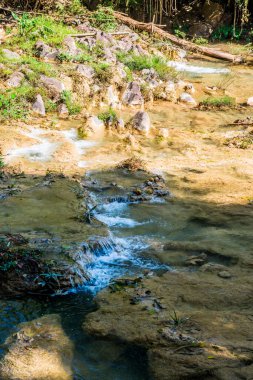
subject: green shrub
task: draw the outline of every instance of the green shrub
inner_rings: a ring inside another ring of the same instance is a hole
[[[140,71],[144,69],[149,69],[153,68],[161,79],[168,79],[172,77],[175,78],[177,75],[176,71],[172,68],[168,66],[166,60],[160,57],[152,55],[135,55],[133,54],[131,55],[123,53],[119,53],[117,56],[119,61],[125,64],[130,70],[135,71]]]
[[[62,92],[61,97],[61,101],[66,104],[67,107],[70,115],[75,115],[79,113],[80,113],[81,109],[81,105],[77,103],[74,102],[72,98],[73,98],[72,93],[73,92],[69,91],[66,90]]]
[[[116,112],[111,108],[110,107],[107,111],[103,112],[98,115],[98,118],[106,124],[109,122],[114,123],[118,120]]]
[[[117,26],[117,25],[113,12],[112,8],[108,7],[99,7],[92,15],[92,22],[91,20],[92,25],[105,31],[114,31]]]
[[[230,106],[234,106],[235,104],[235,99],[229,96],[225,96],[221,97],[208,97],[208,98],[203,100],[200,104],[208,107],[219,107]]]
[[[109,83],[112,78],[113,74],[113,73],[109,64],[107,63],[103,63],[99,62],[101,63],[92,63],[92,67],[94,68],[96,75],[96,76],[99,80],[100,81],[105,83]]]
[[[36,96],[35,90],[32,86],[28,85],[24,85],[16,89],[12,89],[5,91],[0,92],[0,114],[1,118],[8,119],[24,119],[29,115],[30,111],[30,102],[34,100],[35,94]]]

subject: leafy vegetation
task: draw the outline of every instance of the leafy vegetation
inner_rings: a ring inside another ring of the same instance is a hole
[[[176,73],[174,69],[168,66],[166,60],[158,56],[150,55],[139,55],[122,53],[118,53],[117,57],[118,57],[119,61],[125,64],[130,70],[135,71],[140,71],[144,69],[154,69],[158,75],[162,79],[168,79],[176,76]]]
[[[98,118],[106,124],[104,125],[110,124],[108,123],[113,124],[117,123],[118,119],[116,112],[111,108],[110,107],[107,111],[103,112],[98,115]]]
[[[92,25],[105,31],[112,31],[116,28],[117,24],[114,17],[112,8],[108,7],[104,8],[105,7],[100,7],[94,12],[93,13],[92,19],[91,21]]]
[[[75,115],[79,113],[80,113],[81,109],[81,105],[73,101],[73,95],[71,91],[68,91],[66,90],[62,92],[61,97],[61,101],[66,104],[68,110],[70,115]]]
[[[35,90],[32,86],[28,85],[23,85],[21,87],[0,92],[0,115],[2,119],[23,119],[27,117],[30,111],[30,107],[29,102],[33,100],[35,95]]]
[[[229,96],[225,96],[221,97],[208,97],[208,98],[203,100],[203,101],[199,104],[207,107],[218,107],[234,106],[235,104],[235,99]]]

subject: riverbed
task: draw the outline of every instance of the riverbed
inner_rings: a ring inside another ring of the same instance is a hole
[[[148,378],[146,352],[136,345],[96,338],[84,332],[82,326],[87,316],[97,308],[95,297],[115,279],[125,277],[140,278],[159,277],[172,272],[182,273],[197,272],[196,266],[188,263],[190,257],[204,252],[207,263],[224,265],[232,276],[239,278],[243,266],[247,272],[252,265],[252,199],[252,167],[253,161],[252,148],[240,149],[223,145],[226,139],[245,132],[243,127],[231,125],[235,120],[252,116],[252,109],[244,107],[225,110],[210,110],[204,111],[166,102],[159,101],[146,106],[156,130],[164,129],[168,130],[168,137],[162,140],[157,133],[149,139],[137,137],[129,143],[112,132],[102,136],[80,139],[77,132],[82,122],[77,120],[52,123],[49,119],[31,124],[19,124],[9,132],[5,126],[1,126],[1,147],[7,164],[17,174],[1,184],[3,196],[0,205],[1,230],[8,228],[11,233],[51,233],[55,239],[65,237],[68,242],[83,245],[87,238],[78,226],[64,209],[68,209],[72,199],[64,191],[58,204],[50,195],[39,209],[35,201],[44,196],[33,183],[44,183],[46,173],[60,174],[74,185],[76,178],[88,190],[92,205],[96,204],[94,218],[102,223],[109,232],[103,248],[94,253],[87,267],[91,280],[64,294],[43,297],[5,298],[0,301],[1,320],[0,337],[2,358],[6,354],[5,339],[17,330],[19,323],[33,320],[47,314],[60,314],[64,332],[74,344],[74,353],[72,365],[73,378],[94,380],[98,379],[143,380]],[[204,88],[224,83],[226,93],[243,103],[252,95],[253,71],[246,67],[226,67],[215,62],[193,61],[181,68],[183,78],[191,81],[196,89],[196,98],[201,99],[206,96]],[[123,201],[127,193],[139,187],[153,175],[162,175],[170,194],[165,197],[153,197],[144,202]],[[146,171],[129,172],[115,167],[132,154],[145,161]],[[121,118],[126,119],[137,110],[119,110]],[[9,194],[10,187],[19,189],[13,194]],[[19,178],[20,172],[24,177],[21,187]],[[44,207],[50,208],[50,213],[45,212]],[[18,196],[18,204],[15,208],[15,200]],[[93,236],[105,238],[92,232]]]

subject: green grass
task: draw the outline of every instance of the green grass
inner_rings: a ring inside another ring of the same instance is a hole
[[[103,112],[98,115],[98,118],[105,123],[105,124],[110,122],[111,123],[113,124],[117,122],[118,119],[117,116],[116,112],[111,108],[110,107],[107,111]]]
[[[224,96],[222,97],[208,97],[208,98],[203,100],[200,104],[201,105],[209,107],[229,107],[233,106],[237,103],[235,103],[235,99],[229,96]]]
[[[117,24],[115,18],[113,14],[113,9],[109,7],[99,7],[94,13],[93,11],[92,17],[91,24],[96,27],[99,28],[104,31],[114,31],[117,26]]]
[[[4,163],[3,157],[0,155],[0,169],[4,168],[5,164]]]
[[[160,78],[164,80],[171,78],[175,78],[177,75],[176,71],[172,68],[168,66],[166,60],[160,57],[152,55],[133,55],[135,54],[130,55],[125,53],[119,53],[117,56],[118,60],[124,64],[132,71],[140,71],[144,69],[154,69],[157,73]]]
[[[48,16],[41,15],[41,16],[31,18],[33,17],[28,16],[29,22],[26,22],[24,26],[21,19],[18,23],[18,34],[10,38],[5,46],[10,49],[17,46],[24,51],[32,55],[35,42],[41,40],[50,45],[56,47],[62,47],[62,43],[65,37],[70,34],[77,32],[74,28],[67,26],[61,22],[56,21]]]
[[[109,64],[107,63],[99,62],[101,63],[94,63],[94,62],[90,65],[94,68],[96,75],[96,76],[100,82],[107,83],[109,83],[112,78],[113,74],[113,73]]]
[[[5,119],[25,119],[29,115],[30,111],[30,102],[34,100],[36,93],[36,89],[29,85],[25,84],[20,87],[15,89],[11,89],[4,91],[0,91],[0,118]]]
[[[92,60],[92,56],[88,54],[84,53],[82,53],[76,56],[74,56],[68,53],[64,52],[61,52],[57,57],[57,59],[61,62],[72,62],[80,63],[91,62]]]
[[[81,112],[81,105],[73,101],[73,96],[71,91],[69,91],[65,90],[64,92],[63,90],[61,97],[61,101],[66,104],[67,107],[70,115],[75,115]]]

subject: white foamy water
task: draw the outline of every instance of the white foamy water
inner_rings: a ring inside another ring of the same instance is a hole
[[[22,134],[37,141],[39,143],[19,148],[11,149],[7,154],[7,162],[15,158],[26,158],[32,161],[49,161],[52,157],[53,154],[56,150],[59,144],[54,142],[49,141],[47,138],[43,137],[42,138],[43,134],[47,133],[48,131],[39,128],[26,132],[22,132]]]
[[[178,71],[182,72],[186,72],[200,74],[227,74],[231,71],[229,69],[225,68],[218,68],[204,67],[192,65],[187,64],[189,63],[173,61],[170,61],[166,64],[169,64],[167,65],[174,68]]]
[[[86,140],[82,140],[78,138],[78,133],[76,129],[72,128],[73,129],[61,131],[61,134],[75,146],[78,153],[78,154],[82,155],[85,151],[85,149],[93,147],[97,145],[97,143],[92,141]]]
[[[146,223],[148,222],[138,222],[130,218],[121,217],[119,216],[112,216],[101,214],[96,214],[96,218],[103,223],[110,227],[125,227],[132,228]]]

